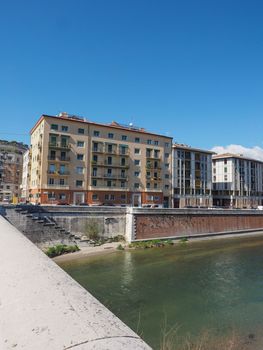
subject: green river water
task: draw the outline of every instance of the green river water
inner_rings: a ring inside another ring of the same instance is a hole
[[[207,329],[218,335],[228,334],[233,329],[245,335],[253,333],[256,337],[263,328],[263,236],[253,236],[230,239],[219,239],[182,244],[178,243],[170,247],[128,251],[119,251],[106,255],[87,257],[77,261],[71,261],[60,263],[61,267],[105,305],[123,321],[142,336],[154,349],[160,349],[161,330],[166,319],[168,326],[178,325],[178,335],[183,336],[190,334],[194,336]]]

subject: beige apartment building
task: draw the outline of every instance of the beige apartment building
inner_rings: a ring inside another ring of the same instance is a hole
[[[248,158],[238,154],[226,153],[213,156],[213,197],[214,205],[218,206],[243,209],[256,208],[263,205],[263,162],[258,160]]]
[[[207,207],[212,206],[212,158],[213,152],[195,148],[182,144],[173,144],[173,151],[173,204],[175,208],[194,207]]]
[[[144,129],[135,127],[131,125],[126,126],[113,122],[109,124],[103,124],[92,122],[82,118],[63,113],[58,116],[42,115],[31,131],[31,164],[29,197],[31,202],[45,204],[77,204],[86,203],[90,205],[113,204],[140,206],[158,205],[167,207],[171,206],[172,182],[172,138],[148,132]]]

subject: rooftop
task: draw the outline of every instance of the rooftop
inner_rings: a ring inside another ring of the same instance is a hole
[[[181,149],[189,151],[198,152],[203,153],[212,154],[212,155],[216,153],[208,150],[203,150],[198,148],[194,148],[188,145],[184,144],[175,143],[172,147],[175,149]]]
[[[245,160],[252,161],[256,162],[263,163],[263,161],[261,160],[250,158],[245,156],[241,154],[228,153],[224,153],[222,154],[218,154],[213,156],[213,157],[211,158],[216,159],[233,158]]]
[[[168,136],[167,136],[150,132],[141,127],[135,126],[131,123],[129,125],[121,124],[115,121],[111,121],[113,122],[107,124],[103,123],[91,122],[93,121],[88,120],[84,117],[74,115],[63,112],[56,116],[47,115],[43,114],[32,129],[30,133],[32,134],[32,133],[39,124],[44,118],[54,118],[56,119],[69,121],[88,124],[91,125],[109,127],[115,129],[125,130],[133,132],[152,135],[166,138],[170,140],[173,138]]]

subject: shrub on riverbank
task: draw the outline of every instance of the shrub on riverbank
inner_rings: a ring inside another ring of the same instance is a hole
[[[52,247],[50,247],[45,251],[46,255],[50,257],[51,258],[61,255],[69,253],[72,253],[80,250],[80,249],[77,245],[67,246],[69,245],[59,244]]]
[[[157,240],[142,241],[134,242],[129,244],[129,248],[141,249],[145,249],[157,247],[162,247],[172,245],[174,244],[172,240],[170,239],[166,240],[162,240],[156,239]]]

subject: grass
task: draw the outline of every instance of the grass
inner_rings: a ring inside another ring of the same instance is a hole
[[[160,350],[243,350],[252,349],[255,341],[255,334],[250,334],[243,336],[234,331],[224,336],[217,336],[209,331],[205,331],[201,332],[199,336],[195,337],[191,337],[190,335],[183,337],[178,336],[178,331],[179,327],[176,326],[172,327],[168,327],[165,320],[161,336]]]
[[[129,248],[141,249],[145,249],[157,247],[162,247],[172,245],[174,244],[172,240],[171,239],[165,240],[161,240],[157,239],[155,240],[142,241],[134,242],[129,244]]]
[[[52,247],[47,248],[47,249],[45,252],[45,254],[51,258],[65,254],[70,253],[72,253],[80,250],[80,248],[76,245],[70,245],[72,246],[61,244],[59,244]]]

